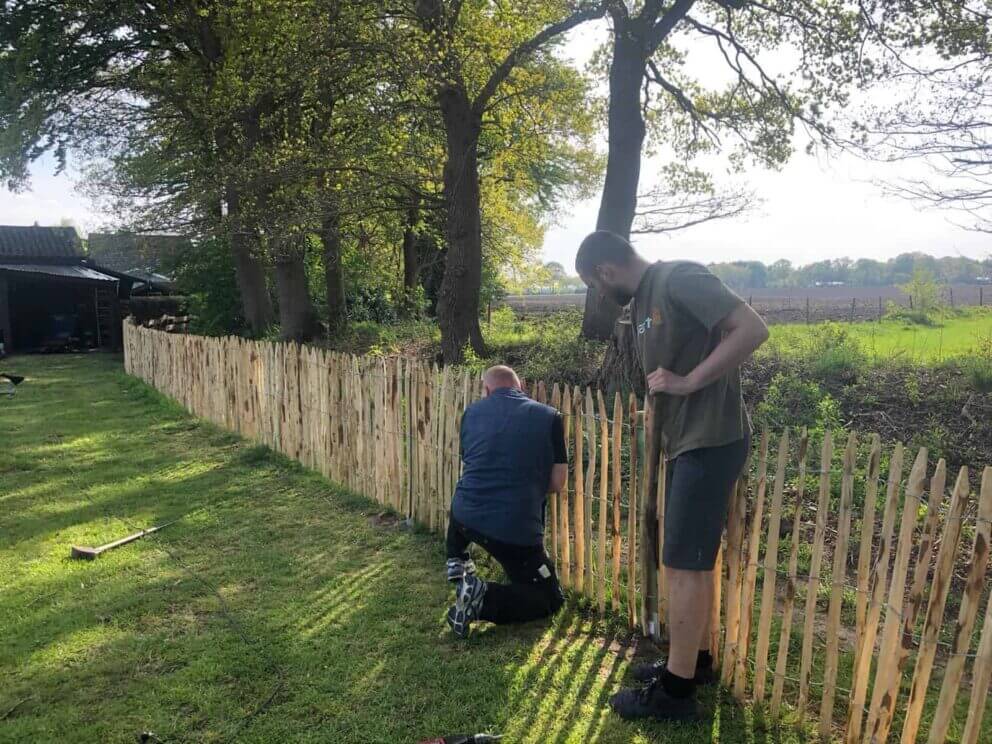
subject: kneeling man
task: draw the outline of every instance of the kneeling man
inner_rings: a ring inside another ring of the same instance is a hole
[[[546,494],[562,489],[568,468],[562,418],[555,409],[532,400],[524,393],[518,376],[510,367],[498,366],[487,369],[484,378],[486,397],[469,406],[463,416],[460,435],[463,472],[453,497],[447,539],[447,579],[457,583],[455,606],[450,607],[446,619],[456,636],[467,637],[472,621],[482,620],[498,624],[525,622],[553,615],[565,602],[554,567],[543,546]],[[471,542],[483,548],[499,562],[510,582],[506,585],[480,580],[467,551]]]

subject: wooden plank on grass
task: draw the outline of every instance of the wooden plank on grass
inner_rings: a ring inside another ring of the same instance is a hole
[[[770,712],[773,719],[778,716],[784,689],[797,586],[798,550],[802,530],[803,504],[805,492],[806,466],[806,456],[808,445],[808,433],[804,427],[800,435],[798,449],[798,482],[791,538],[790,552],[783,604],[782,624],[779,639],[772,694],[770,704]]]
[[[963,597],[953,635],[953,648],[946,667],[940,696],[931,726],[928,744],[940,744],[945,741],[962,676],[964,671],[965,657],[969,649],[973,629],[985,580],[985,574],[989,558],[989,542],[992,531],[992,467],[986,467],[983,474],[978,511],[978,521],[975,528],[975,538]]]
[[[608,475],[610,446],[609,421],[606,412],[605,401],[601,390],[597,390],[598,411],[600,422],[600,448],[601,452],[600,473],[600,498],[599,505],[597,545],[598,595],[598,607],[601,615],[605,615],[606,603],[606,579],[607,569],[606,558],[607,536],[607,524],[609,517],[608,501],[609,497],[609,480]]]
[[[824,541],[831,486],[832,440],[828,430],[824,435],[821,450],[820,464],[819,493],[811,559],[810,574],[807,581],[800,674],[799,694],[797,708],[800,720],[805,715],[808,702],[810,678],[812,669],[815,614],[821,567],[824,549]]]
[[[584,588],[585,570],[585,483],[583,470],[584,464],[584,433],[582,405],[583,401],[579,388],[575,386],[573,397],[573,426],[575,438],[575,465],[574,469],[575,485],[574,512],[574,550],[575,556],[573,588],[581,594]]]
[[[943,619],[946,600],[950,588],[961,528],[961,520],[970,492],[967,468],[961,467],[946,518],[924,622],[924,627],[905,714],[901,740],[902,744],[913,744],[916,740],[924,704],[938,646],[938,638]]]
[[[757,478],[757,489],[754,510],[750,525],[745,563],[745,579],[742,587],[740,603],[741,607],[734,681],[734,697],[742,701],[746,692],[747,665],[756,581],[758,555],[767,483],[767,468],[769,437],[768,431],[764,430],[761,437]]]
[[[775,604],[777,577],[778,549],[786,466],[789,447],[789,434],[787,428],[780,436],[772,499],[770,504],[762,582],[762,594],[755,655],[755,671],[753,691],[754,699],[759,702],[764,701],[768,663],[768,657],[772,617],[775,611]]]
[[[612,610],[619,613],[621,584],[620,580],[622,539],[621,528],[621,497],[622,493],[621,474],[621,452],[623,429],[623,406],[619,391],[615,395],[613,414],[613,449],[612,462],[613,466],[612,477],[613,492],[611,545],[612,549]]]
[[[828,608],[826,653],[823,696],[820,712],[819,734],[824,740],[831,735],[833,723],[833,714],[838,666],[841,611],[846,573],[846,564],[849,538],[854,485],[854,475],[857,441],[856,435],[853,431],[849,436],[843,459],[842,484],[838,516],[838,536],[834,551],[831,581],[831,594]]]
[[[927,448],[921,448],[913,465],[905,491],[900,534],[893,565],[878,665],[867,719],[866,736],[873,742],[886,741],[897,698],[903,660],[903,616],[908,614],[904,601],[906,582],[911,552],[915,543],[914,534],[925,483],[927,460]]]
[[[630,476],[628,485],[627,578],[628,622],[631,629],[637,625],[637,609],[636,592],[637,568],[639,563],[637,533],[638,499],[638,428],[637,399],[632,392],[629,397],[630,426],[629,445]]]
[[[560,507],[561,526],[560,533],[560,543],[561,565],[560,569],[562,584],[567,588],[572,586],[571,573],[571,546],[570,523],[570,495],[568,473],[566,469],[566,478],[561,492]],[[570,446],[571,436],[571,429],[574,416],[570,388],[566,385],[564,390],[561,409],[564,420],[564,432],[566,447]],[[577,451],[573,449],[572,467],[580,467],[575,458]]]
[[[885,594],[894,525],[898,506],[899,482],[902,476],[904,451],[900,442],[895,447],[891,457],[879,553],[873,565],[870,591],[871,595],[866,617],[863,636],[857,649],[850,704],[846,726],[846,744],[854,744],[860,740],[864,709],[880,616]]]

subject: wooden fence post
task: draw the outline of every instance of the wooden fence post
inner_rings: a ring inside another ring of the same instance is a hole
[[[969,649],[974,622],[977,614],[989,558],[989,541],[992,534],[992,467],[986,467],[983,474],[975,538],[967,580],[954,633],[954,645],[946,666],[939,700],[931,725],[928,744],[940,744],[945,741],[964,668],[965,656]]]
[[[605,615],[606,605],[606,579],[607,569],[606,558],[607,536],[607,525],[609,517],[608,501],[609,497],[609,456],[611,445],[609,433],[609,421],[607,416],[604,397],[601,390],[597,390],[597,399],[600,422],[600,438],[601,446],[600,469],[600,496],[599,505],[597,545],[598,595],[598,607],[600,615]]]
[[[638,455],[639,439],[638,430],[639,422],[636,396],[630,392],[629,399],[630,423],[629,446],[630,474],[628,490],[628,522],[627,583],[628,617],[630,627],[635,627],[638,619],[636,585],[639,561],[637,536],[638,532]]]
[[[560,515],[562,520],[560,533],[561,547],[561,574],[563,585],[567,588],[572,587],[571,571],[570,498],[568,475],[566,470],[566,479],[561,494]],[[563,413],[566,447],[569,445],[571,430],[574,418],[570,388],[565,385],[561,409]],[[573,449],[572,456],[573,469],[577,472],[581,468],[581,464],[577,460],[577,450]]]
[[[573,418],[575,441],[575,467],[574,471],[575,485],[574,513],[575,555],[575,566],[573,587],[579,594],[583,594],[586,567],[585,562],[586,551],[585,546],[585,512],[584,450],[583,400],[578,387],[575,387],[573,397]]]
[[[645,471],[640,512],[640,541],[642,589],[642,627],[645,635],[657,639],[659,635],[659,619],[657,615],[658,599],[657,595],[658,527],[657,501],[656,496],[658,476],[659,452],[655,444],[655,398],[650,394],[645,397]]]
[[[620,608],[621,583],[620,578],[622,539],[621,528],[621,451],[623,431],[623,406],[619,391],[614,398],[613,421],[613,466],[612,479],[613,483],[612,528],[611,542],[612,552],[612,586],[611,595],[613,612],[618,613]]]

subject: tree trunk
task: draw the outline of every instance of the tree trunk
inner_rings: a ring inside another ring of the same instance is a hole
[[[462,362],[466,343],[470,343],[476,354],[483,357],[486,353],[479,323],[479,307],[482,262],[480,193],[478,163],[478,143],[482,120],[473,111],[464,87],[460,85],[451,85],[440,91],[438,98],[445,126],[447,158],[444,170],[444,192],[446,211],[445,233],[448,245],[445,269],[438,302],[438,317],[441,330],[441,353],[445,364],[456,364]]]
[[[328,212],[322,219],[321,235],[323,246],[322,256],[325,273],[326,299],[329,331],[340,328],[346,323],[346,299],[341,251],[340,219],[336,213]]]
[[[614,33],[614,47],[609,80],[608,155],[606,174],[596,229],[609,230],[625,238],[629,238],[637,203],[637,193],[645,126],[641,110],[641,86],[646,58],[641,34],[629,23],[617,26]],[[599,298],[595,292],[587,292],[582,331],[583,337],[604,340],[610,338],[621,312],[620,306],[608,298]]]
[[[402,245],[404,274],[403,281],[403,304],[405,313],[409,316],[416,314],[418,310],[416,303],[420,271],[420,265],[418,245],[418,236],[415,229],[420,212],[415,204],[408,210],[403,236]]]
[[[275,273],[279,304],[279,312],[281,328],[281,339],[301,342],[312,339],[317,331],[316,315],[309,292],[303,256],[301,252],[290,251],[278,256],[275,262]]]
[[[241,210],[241,201],[239,192],[230,186],[226,191],[229,227],[229,239],[245,320],[250,330],[255,334],[259,334],[274,323],[275,315],[267,286],[264,266],[256,251],[252,249],[253,241],[246,228]]]

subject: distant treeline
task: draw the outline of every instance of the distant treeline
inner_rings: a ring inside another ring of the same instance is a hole
[[[958,257],[937,258],[921,253],[905,253],[883,262],[870,259],[853,260],[848,258],[826,260],[798,267],[783,258],[769,265],[756,261],[739,261],[709,264],[709,268],[731,287],[740,290],[749,288],[804,287],[839,285],[863,287],[899,285],[907,283],[919,269],[930,273],[935,281],[942,283],[989,283],[992,279],[992,257],[981,260]]]

